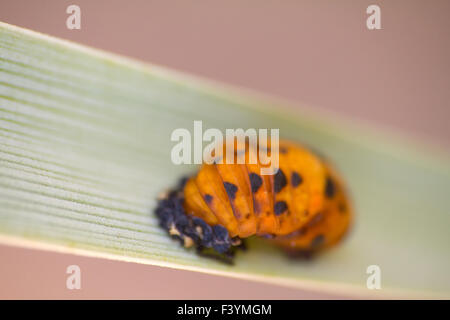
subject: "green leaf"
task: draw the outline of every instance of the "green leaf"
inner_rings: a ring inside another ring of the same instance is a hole
[[[381,294],[408,296],[450,296],[450,163],[448,155],[391,134],[380,133],[364,124],[359,124],[333,116],[280,106],[280,102],[247,94],[209,82],[154,66],[140,63],[4,24],[0,24],[0,239],[4,242],[142,263],[153,264],[330,291],[369,295],[374,293],[366,288],[366,267],[375,264],[381,267]],[[238,254],[234,267],[201,257],[183,248],[158,227],[153,211],[157,194],[173,185],[179,177],[196,169],[192,166],[175,166],[170,159],[170,134],[176,128],[193,129],[193,120],[202,120],[204,128],[279,128],[281,136],[309,144],[332,160],[348,181],[356,212],[356,224],[346,242],[310,261],[290,260],[279,250],[260,240],[251,240],[249,251]]]

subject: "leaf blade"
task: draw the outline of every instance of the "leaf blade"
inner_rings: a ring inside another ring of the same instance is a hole
[[[370,264],[379,264],[386,273],[382,276],[386,291],[426,292],[449,295],[450,239],[446,229],[450,221],[448,210],[450,204],[445,192],[450,188],[450,164],[444,157],[425,156],[395,141],[385,145],[384,136],[373,136],[362,128],[347,127],[345,122],[305,112],[298,114],[278,109],[277,105],[230,91],[193,78],[82,47],[7,25],[0,24],[0,205],[0,233],[4,234],[3,239],[21,238],[51,244],[115,258],[284,283],[322,285],[327,288],[353,288],[365,293],[365,268]],[[192,128],[193,121],[202,119],[205,128],[280,128],[282,136],[308,143],[332,159],[348,179],[357,211],[357,225],[346,243],[310,263],[295,263],[286,259],[283,254],[261,242],[251,242],[252,250],[239,256],[233,267],[200,258],[171,241],[158,226],[152,212],[157,194],[174,183],[178,177],[195,169],[175,166],[170,163],[170,133],[177,127]],[[432,211],[431,217],[422,213]]]

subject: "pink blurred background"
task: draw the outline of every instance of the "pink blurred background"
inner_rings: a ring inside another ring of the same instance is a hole
[[[6,22],[127,56],[288,99],[297,104],[304,103],[312,108],[330,111],[387,127],[435,144],[446,150],[450,145],[450,18],[450,1],[415,1],[407,0],[385,1],[346,0],[336,1],[284,1],[232,0],[222,1],[200,0],[193,1],[89,0],[1,0],[0,5],[0,21]],[[127,263],[0,246],[0,298],[297,298],[331,298],[335,296],[195,273]],[[65,268],[70,264],[79,264],[83,272],[83,290],[68,291],[65,286]],[[68,30],[65,25],[67,7],[70,3],[80,5],[82,14],[82,30]],[[381,7],[382,30],[369,31],[366,27],[366,7],[374,3]]]

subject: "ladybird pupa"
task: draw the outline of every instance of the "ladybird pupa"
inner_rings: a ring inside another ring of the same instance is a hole
[[[242,239],[252,236],[265,238],[290,252],[301,251],[315,252],[336,244],[346,233],[352,221],[351,205],[343,182],[334,169],[320,157],[308,149],[291,141],[281,140],[279,144],[279,168],[274,175],[261,175],[262,164],[252,148],[237,148],[232,163],[228,163],[224,156],[222,163],[203,164],[197,174],[187,179],[174,191],[167,193],[165,197],[159,201],[156,211],[161,225],[184,244],[195,245],[198,250],[209,249],[219,254],[232,255],[235,246],[242,246]],[[253,163],[249,160],[253,155],[258,160]],[[238,157],[244,157],[244,161],[236,161]],[[274,151],[265,146],[269,153]]]

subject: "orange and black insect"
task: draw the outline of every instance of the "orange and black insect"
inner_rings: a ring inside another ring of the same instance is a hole
[[[162,227],[168,230],[171,235],[181,240],[186,247],[195,245],[200,253],[208,249],[231,257],[235,247],[242,247],[242,239],[252,236],[263,237],[292,253],[300,252],[305,253],[315,252],[337,243],[344,235],[352,222],[352,211],[344,185],[341,179],[328,163],[303,146],[289,141],[279,141],[279,170],[273,175],[261,175],[262,164],[258,156],[256,163],[250,164],[249,158],[254,151],[247,146],[240,151],[238,146],[233,163],[223,163],[203,164],[197,174],[182,181],[178,188],[165,195],[158,203],[156,211]],[[238,157],[245,157],[243,162],[236,161]],[[266,150],[272,152],[269,145]]]

